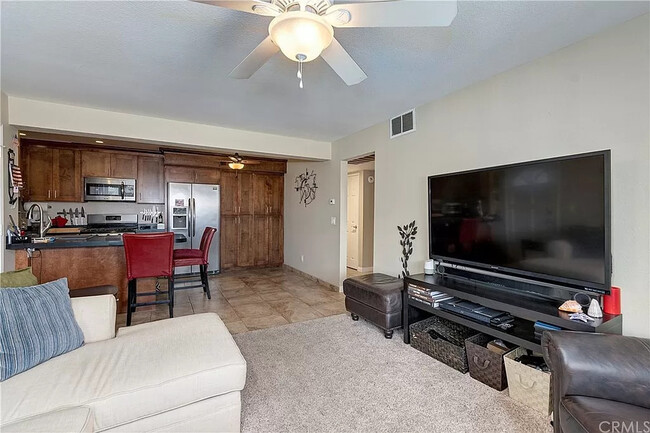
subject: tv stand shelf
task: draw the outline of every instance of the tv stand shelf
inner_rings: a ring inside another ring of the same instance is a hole
[[[557,326],[563,329],[577,331],[622,334],[622,315],[612,315],[604,314],[603,318],[587,323],[569,320],[568,314],[557,309],[560,303],[549,300],[531,296],[501,287],[494,287],[475,284],[469,281],[460,281],[443,276],[418,274],[404,278],[403,304],[404,342],[410,343],[409,325],[426,316],[433,315],[441,317],[503,340],[537,352],[541,351],[540,342],[534,338],[534,322],[539,321]],[[506,331],[436,308],[409,299],[407,289],[409,283],[414,285],[444,292],[450,295],[483,305],[490,308],[510,313],[515,318],[514,327]]]

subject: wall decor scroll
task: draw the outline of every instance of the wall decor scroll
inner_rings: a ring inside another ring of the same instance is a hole
[[[305,170],[305,173],[302,173],[295,178],[295,189],[300,195],[299,202],[306,206],[314,201],[316,194],[317,185],[316,184],[316,175],[314,171]]]

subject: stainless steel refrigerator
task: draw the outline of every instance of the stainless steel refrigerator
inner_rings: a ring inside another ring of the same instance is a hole
[[[199,249],[204,229],[209,226],[217,229],[210,248],[208,272],[217,273],[220,269],[220,186],[208,184],[168,183],[168,230],[176,234],[174,249]],[[199,266],[176,267],[175,275],[199,273]]]

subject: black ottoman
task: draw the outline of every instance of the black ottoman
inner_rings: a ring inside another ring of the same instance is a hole
[[[402,298],[403,280],[383,274],[375,273],[348,278],[343,283],[343,289],[345,296],[345,307],[351,314],[353,320],[358,320],[360,316],[373,323],[383,329],[385,338],[392,338],[393,330],[402,327]]]

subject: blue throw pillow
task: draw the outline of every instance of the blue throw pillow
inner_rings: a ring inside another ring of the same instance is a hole
[[[83,334],[75,319],[69,296],[69,290],[66,277],[55,281],[35,286],[18,288],[4,288],[0,290],[0,381],[4,381],[12,376],[27,370],[47,360],[80,347],[83,343]]]

